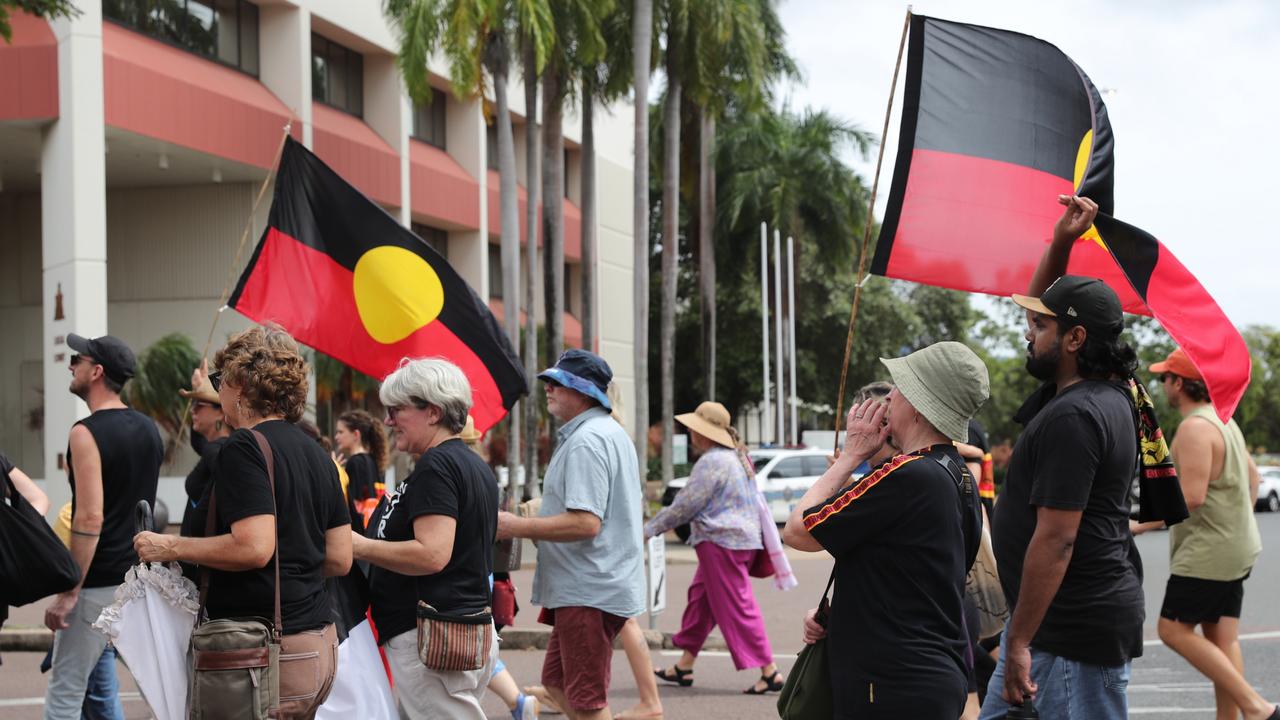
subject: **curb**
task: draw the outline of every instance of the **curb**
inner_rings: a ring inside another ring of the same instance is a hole
[[[0,652],[47,652],[52,646],[54,633],[46,628],[27,627],[29,628],[11,628],[0,630]]]
[[[52,646],[53,632],[45,628],[9,628],[0,630],[0,652],[47,652]],[[508,650],[546,650],[551,632],[550,628],[530,628],[508,627],[500,633],[502,648]],[[643,633],[649,648],[655,650],[668,650],[677,649],[672,642],[673,633],[645,629]],[[719,635],[711,635],[704,644],[703,650],[723,650],[728,649]],[[615,637],[614,648],[621,649],[621,641]]]

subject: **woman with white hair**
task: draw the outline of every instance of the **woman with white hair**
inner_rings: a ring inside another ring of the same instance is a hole
[[[353,556],[371,564],[369,578],[373,618],[386,653],[401,704],[409,717],[485,718],[480,703],[498,653],[490,612],[490,586],[498,504],[498,482],[489,467],[460,439],[472,402],[471,386],[461,369],[444,359],[402,360],[400,367],[383,381],[379,396],[387,411],[386,425],[394,431],[396,449],[419,457],[409,478],[381,501],[371,518],[365,536],[353,533]]]

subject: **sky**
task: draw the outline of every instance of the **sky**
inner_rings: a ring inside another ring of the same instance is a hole
[[[1115,216],[1154,234],[1192,271],[1238,327],[1259,324],[1280,327],[1280,85],[1280,4],[1263,0],[1110,0],[1078,0],[1068,3],[986,0],[930,0],[912,3],[917,14],[1023,32],[1054,44],[1080,65],[1104,94],[1116,142]],[[885,0],[781,0],[779,9],[790,50],[805,75],[781,93],[792,109],[824,108],[879,136],[907,4]],[[900,74],[876,206],[877,218],[883,217],[896,151],[902,78]],[[846,159],[870,184],[875,168],[875,151],[866,161],[850,151]]]

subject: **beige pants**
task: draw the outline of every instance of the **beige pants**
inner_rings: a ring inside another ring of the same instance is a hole
[[[485,666],[481,670],[448,672],[428,670],[419,659],[417,644],[417,629],[400,634],[388,640],[384,646],[395,683],[395,691],[406,716],[412,720],[484,720],[486,716],[480,705],[497,659],[498,642],[494,642]]]
[[[310,720],[327,697],[332,686],[337,662],[338,642],[335,625],[329,624],[322,628],[284,636],[281,641],[280,667],[280,704],[278,717],[284,720],[298,719]]]

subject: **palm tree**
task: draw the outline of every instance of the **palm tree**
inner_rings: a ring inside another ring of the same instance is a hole
[[[694,5],[691,10],[689,50],[686,54],[685,72],[689,98],[695,105],[699,128],[698,157],[698,261],[704,380],[705,394],[711,401],[716,399],[716,272],[714,233],[715,225],[715,169],[713,161],[717,120],[731,104],[752,111],[762,110],[771,99],[773,88],[783,77],[798,77],[799,70],[785,48],[785,31],[777,14],[774,0],[707,0]]]
[[[538,271],[538,242],[539,154],[537,113],[537,84],[541,66],[535,47],[536,43],[526,32],[521,34],[521,50],[525,100],[526,174],[527,205],[526,210],[525,302],[526,318],[524,355],[526,378],[529,387],[534,387],[538,365],[537,348],[537,326],[535,308]],[[536,474],[538,470],[537,439],[539,435],[539,399],[531,398],[525,403],[524,424],[528,429],[529,441],[525,447],[525,486],[522,491],[522,499],[527,500],[537,492]]]
[[[632,23],[634,106],[633,210],[634,275],[633,288],[633,307],[635,386],[635,440],[639,466],[642,470],[648,466],[649,395],[648,339],[649,331],[649,262],[650,249],[649,226],[649,154],[648,99],[653,37],[653,0],[634,0]]]
[[[182,333],[172,333],[161,338],[139,355],[135,377],[125,386],[124,397],[126,402],[135,409],[151,417],[165,432],[164,457],[166,462],[171,462],[186,426],[186,411],[189,403],[178,394],[178,390],[189,387],[192,370],[200,364],[200,355],[189,338]]]
[[[504,306],[504,326],[513,346],[519,346],[519,281],[520,261],[517,171],[508,94],[508,79],[511,71],[513,37],[519,30],[538,63],[544,60],[550,49],[554,29],[549,0],[386,0],[383,11],[399,29],[401,49],[397,59],[409,91],[415,102],[431,102],[427,63],[432,52],[441,44],[449,61],[454,93],[460,96],[483,96],[487,79],[492,79],[496,114],[500,201],[500,233]],[[518,405],[509,417],[508,476],[514,478],[524,429]]]
[[[664,5],[666,97],[664,101],[662,183],[662,287],[660,321],[660,367],[662,428],[661,470],[664,483],[669,483],[673,478],[672,438],[674,433],[674,382],[675,320],[679,241],[679,174],[680,164],[681,102],[684,77],[683,56],[689,24],[689,8],[687,0],[666,0]]]

